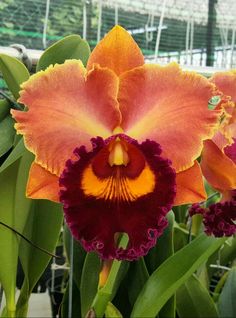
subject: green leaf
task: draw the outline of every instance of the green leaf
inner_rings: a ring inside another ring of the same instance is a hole
[[[221,293],[219,300],[218,306],[220,314],[220,317],[225,318],[225,317],[230,318],[235,318],[236,316],[236,267],[233,267],[229,273],[228,277]]]
[[[171,210],[167,215],[168,223],[168,227],[164,230],[163,235],[158,238],[157,243],[154,248],[153,247],[145,258],[149,272],[149,273],[153,273],[153,271],[157,269],[170,255],[173,255],[174,251],[173,243],[174,227],[174,218],[175,218],[174,214]]]
[[[17,144],[13,150],[8,157],[1,166],[0,169],[0,173],[1,173],[10,166],[16,161],[20,158],[26,153],[28,153],[28,152],[25,147],[24,144],[23,138],[21,138],[21,139]]]
[[[87,61],[90,54],[90,49],[88,43],[84,40],[78,35],[70,35],[55,43],[46,50],[42,55],[38,62],[37,68],[37,72],[46,69],[49,65],[59,63],[57,64],[62,64],[68,59],[80,59],[85,66],[87,63]]]
[[[80,288],[82,271],[86,255],[86,253],[78,240],[73,239],[73,278],[78,288]],[[70,255],[71,243],[72,236],[70,231],[66,225],[64,227],[64,241],[66,253],[68,261],[69,263],[70,259]]]
[[[20,85],[29,78],[30,75],[26,67],[18,59],[8,56],[4,54],[0,54],[0,70],[2,73],[3,77],[6,82],[9,89],[12,93],[16,100],[19,98]]]
[[[5,99],[0,99],[0,122],[5,119],[5,117],[9,115],[10,111],[10,106],[11,106],[9,102]]]
[[[1,135],[0,144],[0,157],[5,154],[8,150],[10,150],[13,145],[15,136],[14,121],[10,114],[9,116],[8,114],[0,123],[0,137]]]
[[[81,311],[82,317],[85,317],[90,308],[94,298],[97,292],[99,279],[99,275],[101,268],[101,261],[99,257],[96,253],[92,252],[87,254],[84,264],[82,273],[80,289],[81,297]]]
[[[134,262],[131,262],[127,276],[127,278],[128,278],[126,282],[129,287],[128,290],[129,299],[132,306],[135,302],[139,294],[149,277],[149,274],[143,257],[138,260]]]
[[[212,264],[216,264],[220,263],[220,265],[227,266],[227,264],[233,261],[236,257],[236,237],[231,237],[227,239],[224,245],[222,245],[221,249],[213,254],[212,255],[207,262],[207,266],[209,278],[209,281],[215,272],[219,270],[210,266]]]
[[[148,265],[149,273],[153,273],[153,271],[157,269],[164,261],[172,255],[174,254],[174,228],[175,216],[172,210],[167,215],[168,222],[168,226],[164,231],[163,235],[157,240],[157,244],[154,248],[150,250],[149,254],[146,256],[146,260]],[[167,317],[170,318],[175,317],[175,296],[172,296],[167,302],[161,310],[159,314],[159,318],[163,318]]]
[[[80,292],[75,281],[73,279],[72,294],[72,313],[71,317],[81,317],[81,311],[80,296]],[[69,288],[70,290],[69,281],[67,285],[67,286],[62,302],[61,306],[61,310],[62,318],[68,318],[69,316]]]
[[[217,239],[201,234],[188,245],[166,260],[150,277],[140,294],[134,306],[131,317],[155,317],[166,302],[176,291],[196,270],[204,261],[222,245],[225,240],[224,238],[220,239]]]
[[[15,136],[14,121],[11,116],[10,113],[10,104],[7,100],[3,99],[4,100],[0,100],[0,137],[1,135],[0,142],[0,157],[6,153],[13,145]]]
[[[23,235],[38,246],[52,253],[56,247],[61,229],[63,216],[61,205],[50,201],[42,200],[31,200],[31,210],[24,229]],[[47,266],[51,258],[52,257],[43,252],[21,239],[20,244],[20,251],[19,256],[25,276],[23,285],[17,304],[17,316],[21,317],[27,310],[28,301],[31,292],[34,287]]]
[[[208,291],[199,281],[196,276],[192,275],[177,291],[177,311],[180,318],[204,318],[206,317],[211,318],[215,318],[219,317],[215,304],[210,295]]]
[[[105,317],[108,318],[122,318],[122,316],[118,309],[110,302],[109,302],[106,309],[105,313]]]
[[[22,233],[29,213],[31,200],[27,199],[25,196],[25,189],[28,176],[28,172],[33,158],[31,153],[26,153],[21,159],[16,161],[6,169],[0,175],[0,221],[8,225]],[[15,284],[17,265],[18,257],[19,239],[13,231],[4,227],[3,225],[0,225],[0,248],[1,252],[0,271],[0,281],[3,286],[6,297],[7,306],[9,313],[14,310],[15,304]]]
[[[15,284],[17,267],[18,249],[18,243],[16,235],[11,231],[0,224],[0,249],[1,253],[0,266],[0,282],[3,287],[5,293],[6,301],[6,305],[9,311],[15,312]],[[0,221],[5,223],[13,227],[15,226],[14,203],[15,186],[18,168],[19,166],[19,161],[18,161],[1,175],[0,176]]]

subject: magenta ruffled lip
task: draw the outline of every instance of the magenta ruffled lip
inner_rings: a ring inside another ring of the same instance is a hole
[[[147,140],[140,144],[136,140],[132,139],[125,135],[120,134],[104,140],[100,137],[94,138],[91,140],[93,148],[89,153],[84,146],[76,148],[74,152],[79,159],[75,161],[67,161],[65,169],[62,174],[59,181],[61,189],[60,194],[60,201],[62,202],[66,221],[74,237],[78,240],[80,240],[86,251],[96,251],[103,259],[120,259],[133,260],[147,254],[150,249],[156,244],[156,240],[160,236],[167,225],[166,215],[171,208],[173,204],[176,192],[175,173],[169,160],[161,157],[161,149],[160,145],[153,141]],[[153,192],[144,195],[131,202],[116,202],[108,201],[90,196],[86,196],[81,188],[81,179],[84,170],[95,156],[108,144],[118,136],[125,139],[125,141],[136,147],[144,155],[145,159],[155,176],[155,186]],[[127,233],[129,237],[129,243],[126,249],[118,248],[114,240],[116,233]]]
[[[195,204],[191,207],[189,211],[189,215],[192,216],[196,214],[203,214],[203,223],[205,227],[205,233],[208,235],[214,235],[215,237],[230,236],[234,235],[236,232],[236,223],[235,225],[236,217],[236,197],[232,196],[232,200],[223,202],[219,202],[215,204],[210,205],[206,210],[206,208],[202,208],[199,204]]]

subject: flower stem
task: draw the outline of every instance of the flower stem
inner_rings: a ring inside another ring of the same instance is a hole
[[[109,274],[107,278],[107,280],[104,286],[98,290],[93,302],[92,305],[93,310],[95,311],[96,317],[103,317],[105,311],[108,304],[111,299],[113,291],[119,271],[122,261],[114,260],[112,263]],[[127,234],[122,234],[121,237],[119,244],[119,247],[126,248],[128,244],[129,239]]]

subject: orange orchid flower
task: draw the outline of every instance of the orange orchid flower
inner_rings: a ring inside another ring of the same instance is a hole
[[[198,202],[206,197],[199,165],[196,160],[201,153],[203,141],[212,137],[217,126],[221,111],[217,109],[208,110],[208,102],[212,96],[217,95],[216,87],[205,78],[192,72],[183,72],[175,62],[164,67],[144,64],[144,58],[138,46],[129,34],[119,26],[115,26],[95,48],[90,56],[86,69],[79,60],[68,60],[64,64],[52,66],[34,75],[22,85],[19,102],[24,103],[28,108],[27,112],[12,111],[18,133],[23,134],[26,147],[35,154],[35,161],[31,166],[27,189],[27,197],[40,198],[63,202],[65,218],[74,236],[79,239],[87,251],[95,250],[104,258],[112,258],[132,260],[146,254],[151,247],[155,245],[157,237],[161,235],[167,223],[166,215],[173,205]],[[116,237],[124,231],[129,237],[129,243],[126,249],[117,248]]]
[[[211,205],[206,209],[202,208],[198,205],[193,205],[190,211],[190,215],[198,213],[203,214],[203,221],[207,234],[213,234],[216,236],[232,236],[236,231],[236,226],[235,222],[236,218],[236,103],[236,71],[230,71],[217,73],[209,80],[212,82],[226,95],[232,96],[232,103],[227,97],[223,107],[224,109],[224,117],[218,130],[211,140],[204,141],[204,146],[202,154],[201,167],[204,175],[210,185],[223,194],[220,202]]]

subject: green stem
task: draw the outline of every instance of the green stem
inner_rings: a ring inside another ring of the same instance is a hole
[[[101,289],[99,289],[96,295],[92,304],[92,308],[94,309],[96,316],[97,317],[103,317],[104,314],[108,304],[111,299],[113,290],[119,270],[122,263],[122,261],[114,260],[111,267],[106,283]],[[119,247],[126,248],[128,244],[129,239],[127,234],[122,234],[119,245]]]

